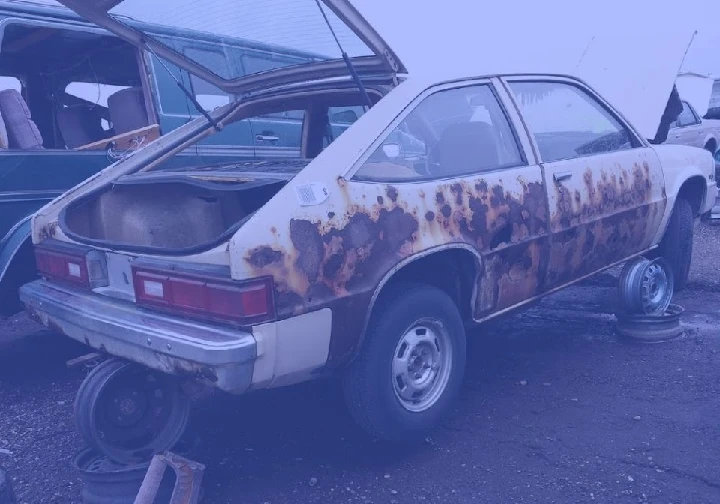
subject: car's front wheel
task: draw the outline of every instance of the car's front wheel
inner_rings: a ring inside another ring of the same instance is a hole
[[[691,204],[687,199],[679,198],[676,202],[671,214],[665,234],[658,248],[658,254],[668,261],[672,269],[674,277],[674,288],[676,292],[684,289],[688,280],[692,257],[694,226],[694,218]]]
[[[346,371],[344,389],[349,409],[356,421],[371,435],[392,442],[409,442],[421,440],[439,423],[458,393],[461,386],[466,360],[465,332],[463,322],[455,302],[444,291],[431,286],[406,283],[399,283],[388,288],[377,302],[359,355]]]

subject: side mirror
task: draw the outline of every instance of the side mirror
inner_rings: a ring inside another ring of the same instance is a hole
[[[383,151],[386,156],[390,159],[394,159],[400,157],[401,150],[399,144],[389,143],[382,145]]]

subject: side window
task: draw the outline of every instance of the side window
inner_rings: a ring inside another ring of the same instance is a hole
[[[231,100],[231,96],[225,92],[193,74],[189,74],[193,92],[197,101],[205,110],[209,111],[221,106],[228,104]],[[209,68],[218,75],[223,76],[229,76],[231,72],[228,66],[228,62],[224,54],[220,52],[195,48],[186,48],[184,52],[190,58]]]
[[[510,123],[490,86],[484,84],[436,92],[423,100],[406,117],[385,139],[356,173],[357,179],[387,180],[391,179],[436,178],[456,177],[501,168],[522,165],[524,161]]]
[[[688,104],[689,103],[682,101],[683,109],[676,121],[678,127],[682,127],[689,126],[696,124],[699,122],[692,109]]]
[[[522,114],[536,141],[543,161],[550,162],[629,149],[635,146],[636,141],[628,129],[592,96],[577,86],[559,82],[510,82],[509,86],[515,95]]]
[[[355,106],[353,107],[330,107],[328,113],[331,124],[342,126],[348,126],[354,123],[364,112],[363,106]]]
[[[92,104],[96,104],[106,109],[109,96],[130,86],[118,86],[98,83],[96,82],[71,82],[66,86],[65,91],[67,94],[81,99]],[[110,131],[110,124],[104,117],[101,121],[102,128],[106,131]]]

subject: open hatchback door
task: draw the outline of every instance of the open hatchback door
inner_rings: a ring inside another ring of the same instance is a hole
[[[168,2],[156,0],[58,0],[64,5],[86,19],[106,29],[127,41],[184,69],[230,94],[248,93],[260,89],[311,80],[348,75],[347,57],[358,74],[386,75],[407,73],[405,68],[378,34],[355,8],[346,0],[179,0]],[[214,56],[206,51],[184,51],[172,41],[178,30],[190,30],[210,33],[222,43],[226,43],[225,55]],[[262,58],[238,44],[242,40],[262,43]]]

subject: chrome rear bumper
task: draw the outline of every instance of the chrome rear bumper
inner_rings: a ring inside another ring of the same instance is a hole
[[[36,280],[20,288],[20,298],[30,313],[45,325],[89,346],[111,355],[127,359],[170,374],[182,375],[202,380],[230,393],[241,393],[250,388],[258,344],[252,334],[231,328],[207,324],[143,310],[132,303],[51,283],[44,280]]]

